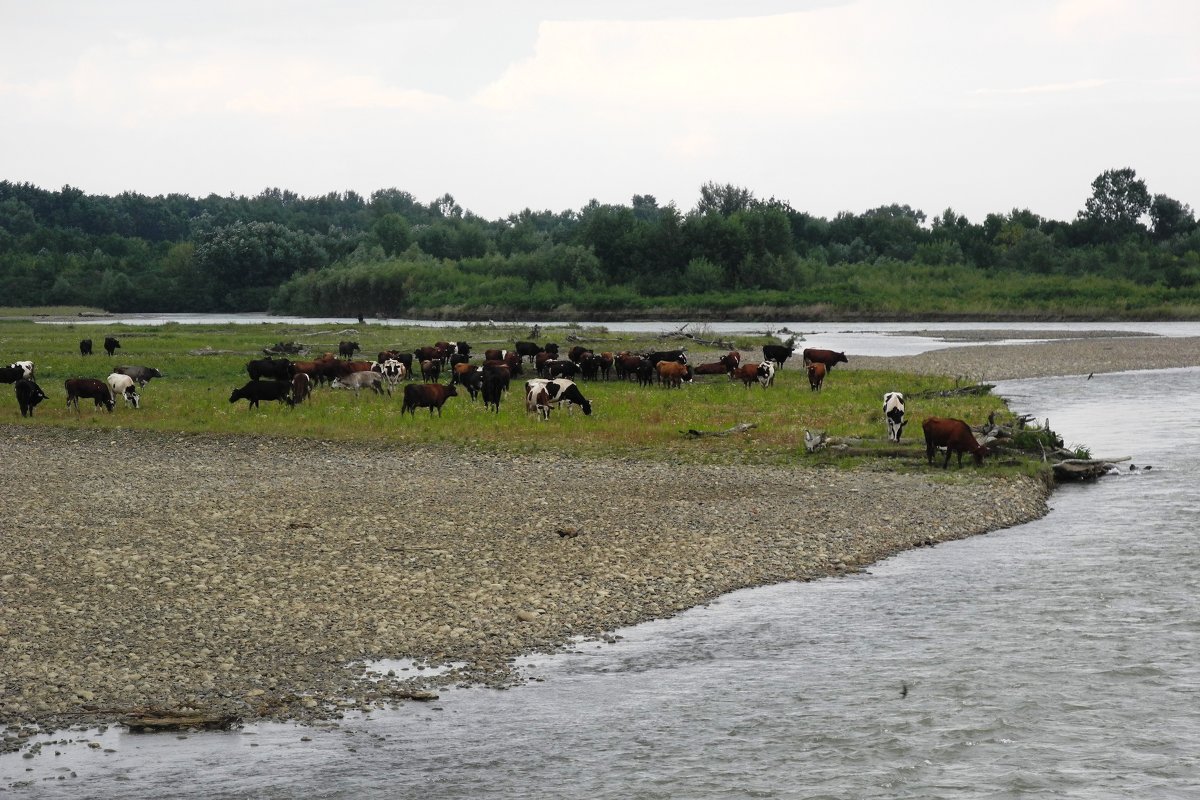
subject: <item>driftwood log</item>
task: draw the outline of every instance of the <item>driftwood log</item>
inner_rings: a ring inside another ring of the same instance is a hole
[[[145,710],[128,713],[120,721],[133,732],[154,732],[175,731],[191,729],[224,730],[242,722],[237,716],[228,714],[212,714],[204,712],[170,711],[166,710]]]
[[[1054,463],[1052,467],[1056,480],[1092,480],[1116,470],[1115,464],[1120,462],[1129,461],[1132,457],[1122,457],[1114,459],[1081,459],[1075,458],[1067,459]]]
[[[691,429],[681,432],[684,435],[694,438],[707,437],[711,436],[722,437],[737,433],[743,433],[758,426],[754,423],[740,423],[732,427],[721,431],[702,431]]]

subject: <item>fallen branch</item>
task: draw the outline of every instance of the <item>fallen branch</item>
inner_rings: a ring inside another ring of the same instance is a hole
[[[724,437],[736,433],[743,433],[758,426],[754,423],[740,423],[732,427],[721,431],[702,431],[691,429],[680,433],[695,438],[710,436]]]

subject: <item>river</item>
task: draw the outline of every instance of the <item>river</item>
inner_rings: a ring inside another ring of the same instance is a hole
[[[997,388],[1015,410],[1047,418],[1068,443],[1086,443],[1100,456],[1132,455],[1135,470],[1055,492],[1048,517],[1013,529],[899,554],[856,576],[740,591],[670,619],[626,629],[616,644],[580,643],[569,652],[526,661],[530,684],[512,690],[454,689],[434,703],[344,721],[336,729],[262,725],[225,733],[147,736],[112,728],[102,735],[72,733],[101,747],[46,745],[35,759],[0,756],[0,785],[32,797],[377,798],[577,797],[582,798],[1194,798],[1200,795],[1200,662],[1195,658],[1200,642],[1200,560],[1195,543],[1200,465],[1200,369],[1184,369],[1001,383]]]

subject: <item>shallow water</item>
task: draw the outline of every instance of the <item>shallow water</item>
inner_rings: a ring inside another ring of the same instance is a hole
[[[1200,465],[1200,370],[1188,369],[1007,382],[996,388],[1019,411],[1046,418],[1069,443],[1085,442],[1101,457],[1133,456],[1137,470],[1057,491],[1048,517],[1010,530],[900,554],[858,576],[742,591],[673,618],[626,629],[617,645],[580,644],[570,653],[532,659],[527,673],[541,681],[508,691],[454,690],[432,705],[415,705],[322,730],[273,725],[179,739],[108,731],[98,749],[47,745],[35,759],[0,756],[0,787],[39,797],[374,797],[803,798],[1196,798],[1200,789],[1200,668],[1195,657],[1200,640],[1200,560],[1195,543]]]

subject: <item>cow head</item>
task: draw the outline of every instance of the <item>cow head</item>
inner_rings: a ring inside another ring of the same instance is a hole
[[[241,388],[234,388],[230,397],[228,401],[232,404],[246,396],[243,393]]]

